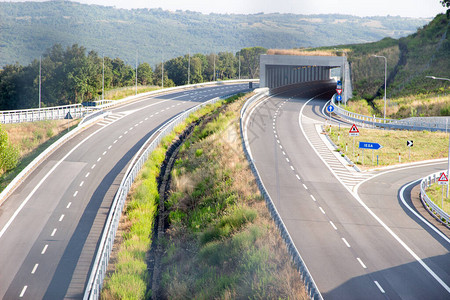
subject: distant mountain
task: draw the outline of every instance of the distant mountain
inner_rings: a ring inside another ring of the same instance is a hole
[[[144,61],[152,64],[188,53],[207,53],[225,51],[234,52],[244,47],[259,46],[267,48],[291,48],[324,46],[339,44],[372,42],[385,37],[398,38],[412,33],[431,20],[397,17],[367,17],[363,18],[346,15],[320,15],[264,14],[243,15],[231,14],[204,14],[188,11],[171,12],[158,9],[137,9],[129,10],[64,1],[52,1],[48,2],[0,2],[0,66],[17,62],[26,65],[57,42],[65,47],[75,43],[111,57],[120,57],[130,64],[134,64],[137,50],[140,63]]]

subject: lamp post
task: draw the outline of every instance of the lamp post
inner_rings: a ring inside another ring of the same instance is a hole
[[[41,109],[41,85],[42,69],[41,64],[42,66],[42,59],[40,55],[39,75],[39,109]]]
[[[102,100],[104,100],[104,53],[102,56]]]
[[[372,55],[374,56],[372,57],[383,58],[384,58],[385,62],[385,72],[384,89],[384,119],[386,119],[386,97],[387,83],[386,85],[387,77],[387,60],[385,56]]]
[[[449,177],[450,171],[450,132],[449,134],[449,140],[448,157],[447,173],[447,177]],[[432,76],[426,76],[426,78],[434,79],[435,80],[450,81],[450,79],[448,78],[443,78]],[[449,182],[447,182],[447,194],[446,196],[448,199],[449,195]]]

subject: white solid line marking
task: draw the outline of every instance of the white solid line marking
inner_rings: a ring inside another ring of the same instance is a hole
[[[381,292],[382,293],[384,294],[386,292],[384,290],[378,282],[379,281],[374,281],[374,282],[377,286]]]
[[[101,158],[100,156],[97,160],[98,163],[101,159]]]
[[[82,187],[84,185],[84,181],[81,181],[80,185],[78,186]]]
[[[21,299],[23,297],[27,289],[27,286],[25,285],[22,290],[19,296]]]
[[[291,170],[295,171],[294,170],[294,167],[292,165],[290,166]]]
[[[51,238],[52,237],[56,234],[57,228],[54,228],[51,234]]]
[[[329,221],[331,225],[334,229],[335,230],[337,230],[337,228],[332,221]]]
[[[78,193],[78,191],[75,191],[74,195],[73,193],[73,197],[76,197]]]
[[[104,151],[102,155],[106,155],[107,151]]]
[[[301,179],[297,173],[296,175],[297,179],[300,180],[301,180]]]
[[[313,201],[316,201],[315,197],[312,195],[309,196],[311,197]]]
[[[306,185],[304,183],[303,186],[306,190],[308,189]]]
[[[93,164],[91,168],[92,169],[94,169],[96,166],[96,164]]]
[[[348,248],[350,248],[351,247],[349,243],[347,242],[345,238],[342,238],[343,242],[345,243]]]
[[[69,202],[66,208],[69,209],[67,208],[71,208],[70,207],[72,203],[73,202]]]
[[[31,273],[31,274],[35,274],[35,273],[37,269],[39,264],[35,264],[35,265],[32,270]]]
[[[359,257],[357,259],[358,261],[364,269],[368,268],[366,266]]]
[[[48,244],[46,244],[43,249],[41,253],[42,255],[45,254],[46,251],[48,247]]]
[[[64,219],[64,214],[62,214],[59,219],[59,223],[60,222]]]
[[[319,207],[319,208],[324,215],[325,213],[325,212],[322,207]]]

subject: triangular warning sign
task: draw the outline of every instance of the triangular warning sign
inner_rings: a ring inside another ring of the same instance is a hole
[[[448,179],[444,172],[443,172],[440,177],[439,176],[438,182],[447,182],[448,180]]]
[[[359,133],[359,131],[355,124],[353,124],[349,132],[350,133]]]

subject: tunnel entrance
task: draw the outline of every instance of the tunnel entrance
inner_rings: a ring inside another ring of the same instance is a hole
[[[343,101],[347,101],[352,94],[349,67],[346,56],[305,56],[283,55],[260,55],[260,87],[267,87],[273,89],[295,84],[314,81],[322,81],[331,79],[331,69],[336,68],[340,68],[340,80],[342,80],[342,85],[343,91],[342,95]]]

